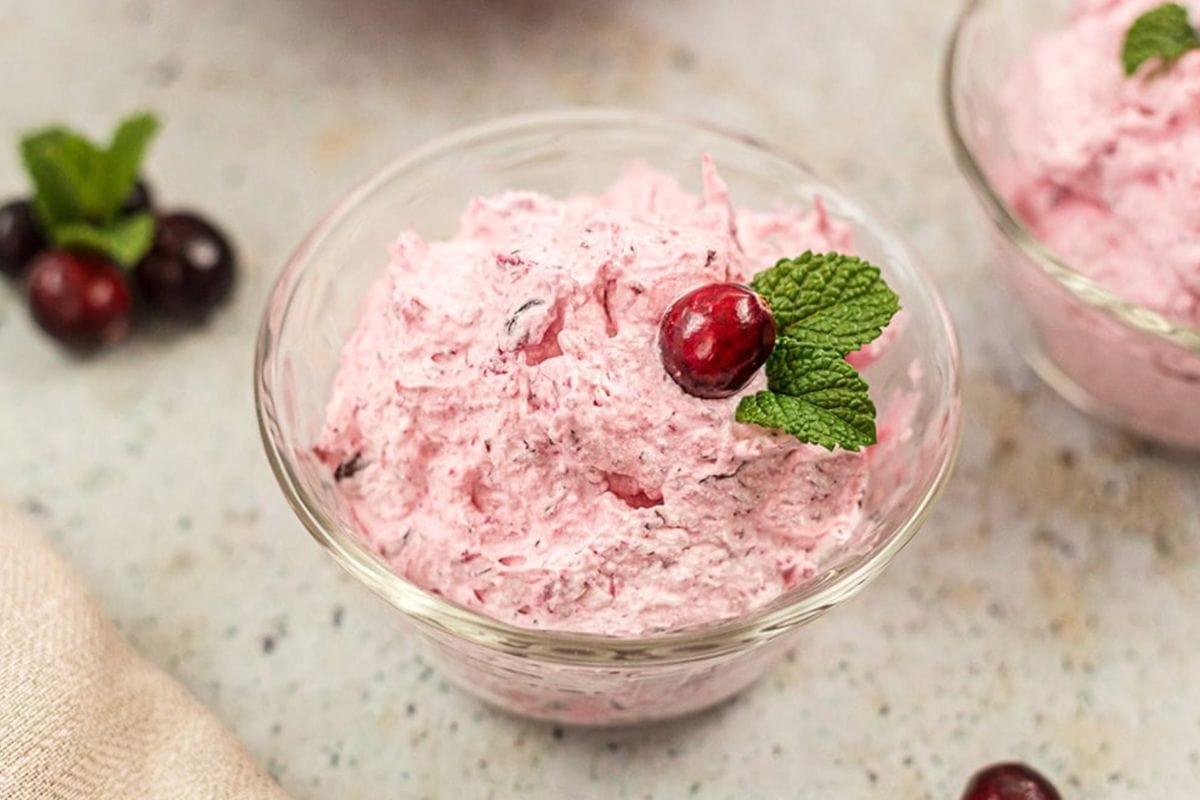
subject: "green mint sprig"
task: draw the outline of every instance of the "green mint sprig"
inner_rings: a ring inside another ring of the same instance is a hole
[[[766,364],[768,389],[742,399],[736,411],[736,421],[783,430],[804,442],[830,448],[857,450],[877,443],[876,412],[865,382],[845,357],[878,337],[900,308],[899,299],[885,282],[878,268],[861,259],[836,253],[816,254],[808,252],[797,258],[781,260],[775,266],[756,275],[751,284],[772,309],[777,325],[777,342]]]
[[[101,147],[80,134],[60,126],[46,128],[26,136],[20,143],[21,158],[34,186],[34,209],[39,223],[50,240],[60,247],[77,247],[96,251],[127,267],[135,265],[152,245],[154,234],[153,218],[147,213],[120,214],[121,207],[136,183],[144,156],[160,124],[153,115],[143,112],[121,122],[107,147]]]
[[[789,338],[846,355],[878,337],[899,308],[898,299],[883,280],[877,268],[856,257],[834,253],[818,254],[809,251],[794,259],[781,260],[773,267],[757,274],[750,286],[768,302],[776,321],[778,333]]]
[[[1162,59],[1165,63],[1170,64],[1191,50],[1200,48],[1200,35],[1190,22],[1188,8],[1178,3],[1165,3],[1146,12],[1137,18],[1127,32],[1122,51],[1122,60],[1126,76],[1132,76],[1144,62],[1154,59]]]

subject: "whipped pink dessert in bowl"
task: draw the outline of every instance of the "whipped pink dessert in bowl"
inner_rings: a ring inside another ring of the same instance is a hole
[[[974,0],[965,9],[948,55],[944,87],[945,106],[958,161],[994,224],[998,266],[1017,302],[998,306],[1031,366],[1058,392],[1081,409],[1151,439],[1182,448],[1200,448],[1200,171],[1200,33],[1200,3],[1168,4],[1146,0]]]
[[[953,330],[936,291],[893,234],[806,167],[751,140],[688,122],[632,112],[590,109],[510,118],[448,136],[397,161],[345,198],[313,231],[284,270],[266,310],[255,364],[258,414],[268,456],[287,498],[307,529],[348,571],[391,604],[451,680],[495,705],[523,715],[574,724],[631,724],[689,713],[726,699],[760,677],[785,650],[803,645],[802,626],[856,593],[882,570],[919,528],[950,471],[959,436],[958,354]]]

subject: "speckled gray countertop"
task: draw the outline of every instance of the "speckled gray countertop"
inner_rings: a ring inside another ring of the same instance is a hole
[[[952,798],[980,764],[1004,757],[1029,758],[1078,798],[1194,798],[1200,780],[1200,467],[1088,422],[1038,384],[988,318],[996,297],[976,207],[952,167],[935,96],[940,54],[956,4],[947,0],[583,2],[579,0],[137,0],[122,2],[1,0],[0,143],[41,122],[67,118],[99,134],[124,111],[153,106],[168,122],[150,170],[168,204],[194,204],[223,220],[235,235],[247,266],[236,301],[200,335],[146,337],[99,359],[75,363],[34,331],[13,292],[0,287],[0,493],[40,520],[92,585],[140,652],[178,676],[222,717],[296,798]],[[503,716],[450,689],[417,657],[385,606],[341,573],[296,524],[261,455],[252,409],[250,367],[254,330],[273,275],[307,228],[340,191],[396,154],[440,132],[504,112],[579,103],[603,103],[698,114],[792,148],[899,222],[936,276],[960,325],[966,360],[967,424],[959,470],[927,526],[884,576],[854,601],[815,624],[795,656],[735,703],[685,722],[628,732],[566,731]],[[23,188],[14,153],[0,154],[0,191]]]

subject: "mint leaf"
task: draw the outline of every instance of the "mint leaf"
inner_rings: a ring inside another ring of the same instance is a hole
[[[82,135],[61,126],[48,127],[24,137],[20,145],[22,159],[35,187],[34,206],[40,223],[53,239],[57,226],[85,224],[95,229],[107,230],[117,218],[121,207],[136,182],[145,153],[158,128],[158,122],[152,115],[143,113],[128,118],[119,125],[108,148],[100,148]],[[70,236],[80,236],[77,229]]]
[[[864,381],[844,357],[877,338],[900,309],[899,299],[884,280],[878,268],[860,258],[836,253],[816,254],[810,251],[794,259],[783,259],[773,267],[756,275],[751,286],[764,298],[774,314],[779,339],[766,363],[768,390],[741,400],[736,412],[737,421],[783,430],[804,442],[826,447],[856,450],[877,443],[876,410]]]
[[[106,226],[85,222],[71,222],[58,225],[52,229],[51,238],[58,247],[85,249],[99,253],[128,268],[135,266],[152,246],[155,229],[153,217],[147,213],[139,213],[113,222]]]
[[[803,343],[833,351],[844,356],[877,338],[900,307],[898,298],[884,281],[878,268],[859,258],[835,253],[815,254],[810,251],[797,258],[780,260],[775,266],[756,275],[751,285],[767,302],[775,317],[779,334]]]
[[[146,152],[159,127],[159,121],[150,113],[141,113],[128,118],[119,125],[105,155],[107,162],[106,200],[110,213],[107,218],[115,215],[132,190],[138,178],[140,167]]]
[[[736,421],[783,430],[804,442],[819,445],[831,450],[837,447],[854,450],[875,444],[877,440],[875,421],[876,410],[864,381],[840,353],[788,338],[778,340],[767,362],[768,390],[742,399],[736,411]]]
[[[1132,25],[1125,36],[1122,54],[1122,60],[1126,75],[1132,76],[1144,62],[1157,58],[1170,63],[1193,49],[1200,48],[1200,36],[1190,23],[1188,8],[1177,3],[1166,3],[1142,14]]]
[[[24,138],[21,143],[22,159],[33,181],[35,190],[35,209],[44,227],[49,228],[64,222],[102,216],[105,209],[103,178],[105,156],[86,139],[62,128],[55,127],[42,130]]]

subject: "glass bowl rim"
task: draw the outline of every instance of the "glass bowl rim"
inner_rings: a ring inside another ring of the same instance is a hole
[[[958,166],[993,222],[1005,237],[1016,245],[1045,275],[1068,291],[1071,295],[1125,328],[1160,339],[1191,353],[1200,355],[1200,329],[1171,319],[1145,306],[1126,300],[1088,277],[1057,256],[1032,233],[994,186],[967,141],[958,121],[959,105],[955,97],[958,57],[964,49],[963,36],[973,15],[992,0],[966,0],[955,22],[943,59],[941,87],[942,112]]]
[[[455,637],[492,649],[558,664],[602,666],[618,662],[674,663],[707,658],[739,650],[753,642],[768,639],[816,616],[843,601],[882,571],[922,526],[952,472],[961,442],[961,358],[956,332],[938,288],[915,259],[908,259],[916,280],[929,294],[946,340],[950,366],[950,394],[946,435],[952,437],[947,453],[908,515],[867,558],[805,591],[801,588],[785,607],[757,609],[734,618],[663,633],[632,637],[524,628],[506,623],[439,597],[396,575],[383,561],[360,546],[354,533],[344,530],[323,512],[323,504],[304,489],[274,430],[277,426],[274,398],[266,376],[268,361],[274,349],[273,320],[285,317],[299,276],[304,272],[311,252],[336,228],[347,220],[362,201],[404,173],[426,161],[489,139],[561,126],[654,127],[693,130],[748,146],[804,172],[833,190],[837,189],[801,161],[755,139],[690,117],[590,106],[509,115],[455,130],[403,154],[356,186],[331,207],[290,256],[271,289],[259,329],[254,360],[254,400],[260,435],[273,472],[293,512],[318,543],[348,572],[404,615]],[[886,235],[898,243],[903,240],[884,224]],[[281,310],[271,311],[287,291]]]

